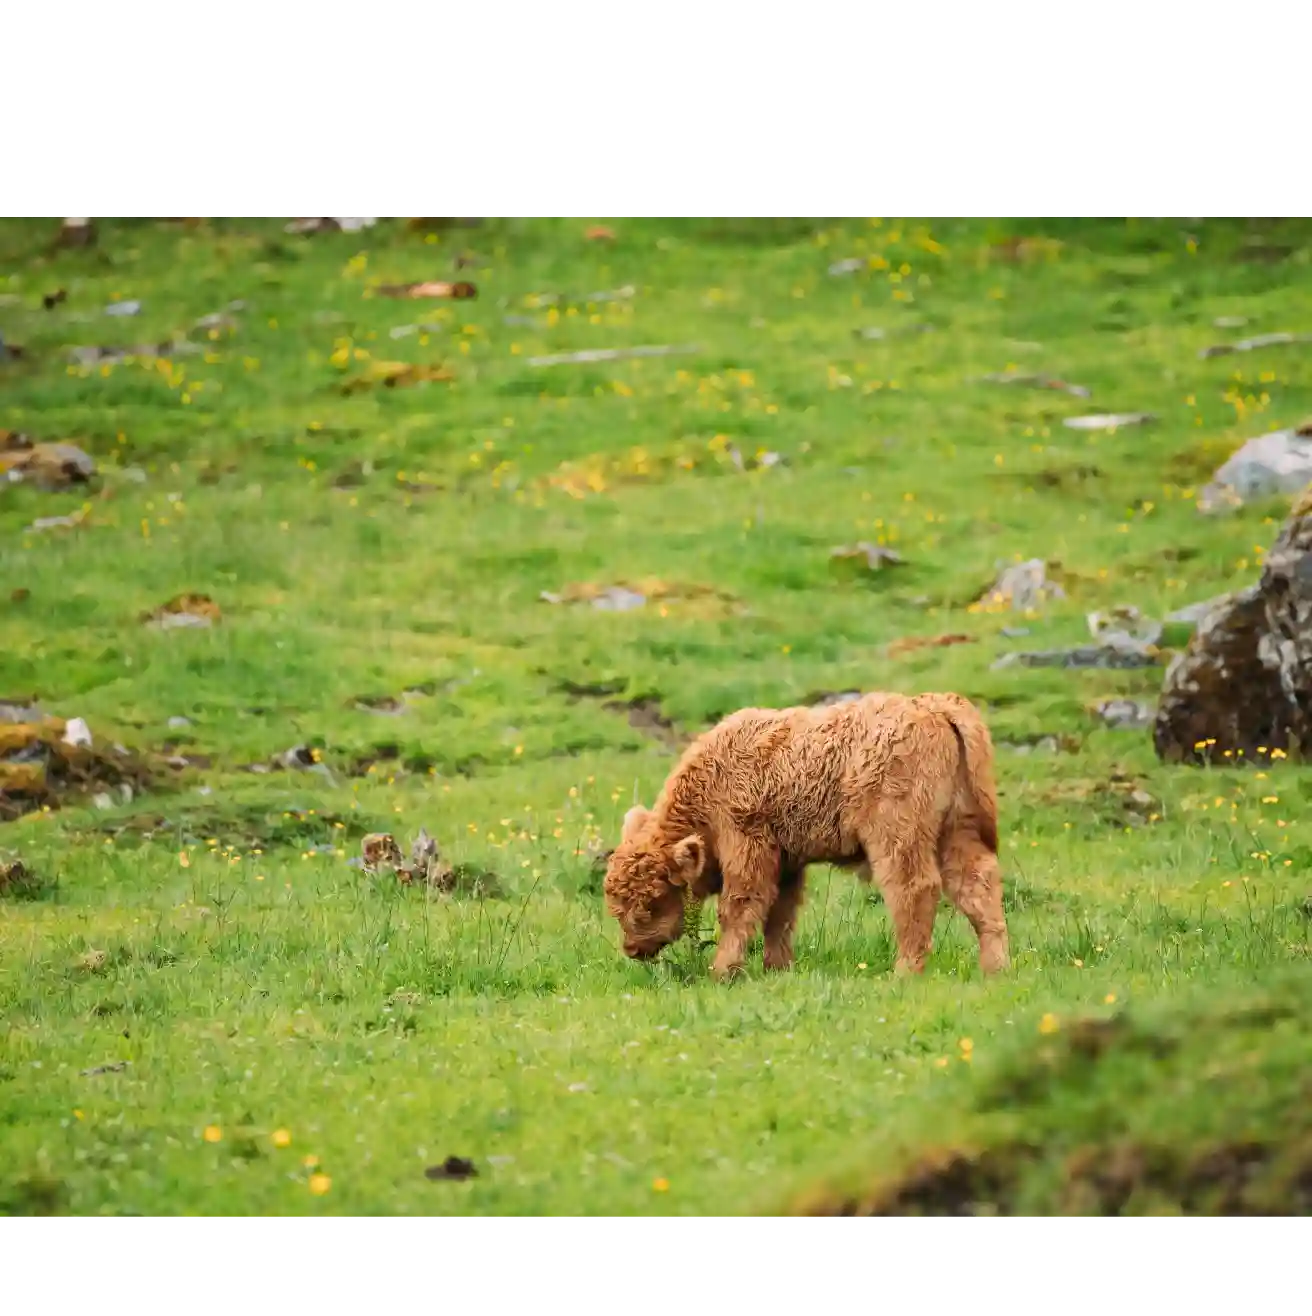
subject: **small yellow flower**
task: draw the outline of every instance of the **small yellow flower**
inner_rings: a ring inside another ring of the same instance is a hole
[[[1052,1013],[1046,1013],[1042,1018],[1039,1024],[1039,1032],[1045,1035],[1049,1035],[1058,1031],[1060,1027],[1060,1023],[1056,1015]]]
[[[1104,1004],[1109,1005],[1116,1003],[1117,997],[1115,993],[1108,993],[1104,998]]]
[[[316,1195],[324,1195],[330,1190],[332,1182],[331,1177],[322,1173],[316,1173],[311,1176],[308,1182],[309,1191]]]
[[[205,1128],[202,1136],[205,1141],[211,1143],[217,1143],[221,1140],[223,1135],[220,1127],[215,1125],[210,1125]]]
[[[1073,961],[1074,966],[1078,968],[1084,968],[1084,961],[1080,958],[1074,958]]]
[[[81,1109],[75,1108],[72,1113],[76,1119],[80,1121],[84,1120],[84,1113]]]
[[[307,1154],[302,1161],[303,1166],[309,1169],[315,1169],[319,1164],[319,1156],[312,1154]]]
[[[285,1129],[277,1129],[271,1136],[271,1140],[276,1148],[287,1148],[291,1143],[292,1137],[289,1131]]]
[[[946,1057],[939,1057],[934,1062],[936,1067],[943,1068],[947,1067],[949,1063],[949,1059]]]
[[[863,962],[859,962],[857,966],[858,970],[862,970],[863,971],[867,969],[867,963]]]
[[[974,1044],[972,1039],[968,1037],[960,1038],[958,1045],[960,1049],[963,1053],[969,1053],[973,1051]]]
[[[667,1178],[659,1177],[653,1180],[652,1187],[653,1191],[662,1193],[668,1191],[670,1186]]]

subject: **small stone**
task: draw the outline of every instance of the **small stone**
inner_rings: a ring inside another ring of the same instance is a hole
[[[597,610],[622,612],[642,607],[647,601],[645,595],[620,586],[610,586],[591,601],[591,606]]]
[[[1077,430],[1111,430],[1153,422],[1155,418],[1151,413],[1107,413],[1065,418],[1062,423],[1065,427]]]
[[[84,719],[77,717],[69,720],[66,724],[62,739],[65,744],[74,747],[90,747],[93,743],[93,738],[89,728]]]
[[[880,571],[886,566],[895,566],[904,565],[905,561],[901,554],[885,546],[872,544],[866,541],[861,541],[853,545],[834,547],[830,552],[830,562],[853,563],[872,573]]]
[[[1131,699],[1118,698],[1104,701],[1098,704],[1095,711],[1100,719],[1109,727],[1115,729],[1144,729],[1152,725],[1155,715],[1155,707],[1145,702]]]
[[[1014,611],[1027,612],[1040,608],[1047,601],[1065,599],[1065,592],[1060,585],[1047,578],[1045,561],[1037,558],[1002,568],[993,584],[978,601],[975,607],[1008,606]]]

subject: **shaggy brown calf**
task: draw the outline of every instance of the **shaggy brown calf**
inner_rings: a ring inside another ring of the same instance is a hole
[[[997,817],[991,737],[976,708],[960,696],[872,694],[829,708],[745,709],[729,716],[688,747],[650,811],[637,806],[626,815],[620,844],[610,858],[603,887],[608,910],[622,925],[626,955],[650,959],[682,933],[684,905],[717,892],[721,938],[712,971],[721,978],[740,970],[753,933],[763,925],[765,967],[782,970],[793,963],[792,936],[802,899],[805,865],[818,861],[854,868],[878,881],[895,926],[898,972],[920,972],[930,949],[936,909],[943,893],[967,916],[979,939],[981,968],[988,973],[1005,967],[1009,955],[997,852]]]

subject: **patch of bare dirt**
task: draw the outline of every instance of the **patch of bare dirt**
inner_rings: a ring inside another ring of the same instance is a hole
[[[935,636],[904,637],[894,641],[888,647],[887,654],[890,658],[928,648],[941,648],[977,642],[976,637],[959,633],[952,633]]]
[[[688,743],[688,738],[678,731],[671,720],[664,716],[658,699],[646,697],[627,701],[608,701],[602,705],[606,710],[625,714],[631,727],[656,740],[671,750],[678,750]]]
[[[56,717],[30,721],[0,721],[0,823],[45,808],[53,809],[105,795],[125,801],[147,789],[155,776],[145,759],[120,745],[87,744],[83,738],[69,733],[70,724]]]

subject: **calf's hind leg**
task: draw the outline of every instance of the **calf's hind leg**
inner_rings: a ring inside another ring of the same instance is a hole
[[[972,828],[961,828],[951,836],[944,852],[942,865],[945,893],[970,922],[979,940],[979,959],[981,970],[987,974],[1006,968],[1009,961],[1008,933],[1003,909],[1001,872],[996,855],[982,843]]]
[[[932,842],[925,836],[905,837],[899,845],[889,846],[877,834],[867,840],[865,847],[868,864],[880,887],[894,926],[897,948],[895,970],[899,975],[922,972],[931,949],[934,921],[942,890],[942,879]]]

